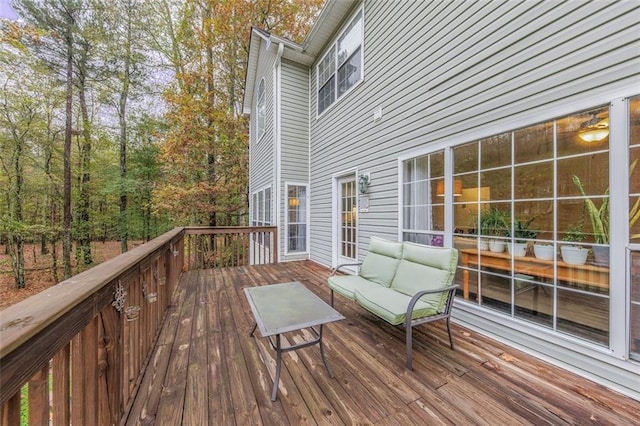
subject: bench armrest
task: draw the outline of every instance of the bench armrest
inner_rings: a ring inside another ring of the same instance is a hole
[[[359,263],[349,263],[341,264],[335,267],[332,271],[330,275],[330,276],[334,276],[342,267],[349,266],[361,266],[362,264],[362,262],[357,262]]]
[[[424,290],[417,293],[413,296],[409,303],[406,314],[406,322],[412,321],[412,313],[415,305],[420,298],[425,295],[430,294],[449,292],[448,298],[445,307],[444,311],[437,316],[448,316],[451,310],[452,305],[454,300],[453,293],[460,286],[456,285],[449,286],[431,290]]]

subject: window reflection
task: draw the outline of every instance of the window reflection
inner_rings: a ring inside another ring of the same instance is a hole
[[[640,251],[633,251],[630,256],[631,298],[630,331],[630,347],[631,357],[640,361]]]
[[[460,250],[461,258],[457,282],[461,287],[459,295],[482,306],[606,346],[609,339],[609,259],[608,248],[609,212],[608,205],[609,171],[608,108],[602,107],[483,139],[453,148],[453,175],[464,182],[463,196],[454,198],[454,246]]]

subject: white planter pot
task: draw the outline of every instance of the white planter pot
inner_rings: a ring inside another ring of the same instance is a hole
[[[504,251],[505,247],[505,242],[501,240],[492,239],[490,240],[489,241],[489,250],[492,252],[500,253]]]
[[[595,263],[600,266],[609,267],[609,263],[610,251],[609,246],[592,246],[593,251]]]
[[[575,265],[581,265],[585,264],[590,249],[575,246],[571,246],[563,245],[561,248],[561,253],[562,259],[565,263]]]
[[[550,261],[554,259],[554,246],[545,244],[534,244],[534,254],[537,259]]]
[[[526,256],[527,248],[527,243],[514,243],[513,246],[511,244],[507,244],[508,253],[516,257],[522,257]]]
[[[489,250],[489,243],[488,241],[483,239],[479,239],[478,242],[478,249],[481,250],[485,250],[483,251]]]

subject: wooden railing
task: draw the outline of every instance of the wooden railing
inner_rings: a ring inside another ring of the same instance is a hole
[[[206,264],[203,260],[213,257],[215,265],[259,263],[267,259],[267,252],[246,245],[246,241],[269,247],[269,260],[277,258],[274,228],[176,228],[152,241],[88,270],[0,312],[0,425],[18,425],[21,421],[21,410],[28,412],[28,424],[112,425],[119,423],[132,404],[138,384],[153,348],[181,273],[187,267]],[[222,263],[221,251],[236,250],[237,260],[231,261],[226,254]],[[194,258],[185,264],[185,234],[188,240],[189,253]]]
[[[275,263],[278,258],[278,246],[276,240],[277,227],[186,227],[185,232],[185,270],[249,265]]]

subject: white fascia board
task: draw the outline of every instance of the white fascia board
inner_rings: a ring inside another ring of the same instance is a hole
[[[311,56],[316,57],[324,49],[326,45],[335,34],[351,11],[361,1],[357,0],[328,0],[325,4],[302,45],[306,53]]]
[[[305,52],[303,46],[296,43],[291,40],[274,35],[270,35],[270,50],[277,54],[280,44],[285,48],[281,55],[283,57],[294,62],[299,63],[303,65],[310,66],[314,63],[316,58],[310,55]]]

